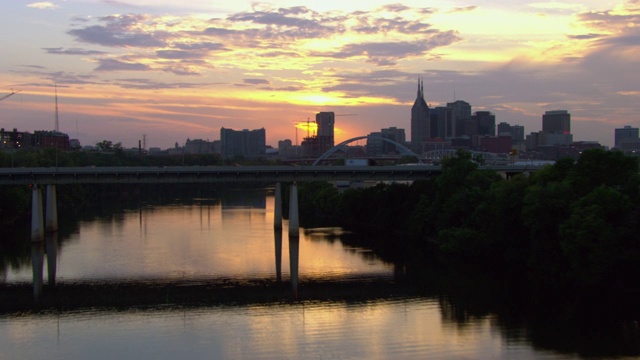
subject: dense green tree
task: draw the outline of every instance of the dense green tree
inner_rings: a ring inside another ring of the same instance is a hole
[[[614,188],[605,185],[601,185],[571,205],[570,217],[560,224],[561,244],[563,253],[570,262],[573,279],[581,285],[588,286],[605,286],[609,284],[615,284],[618,276],[630,260],[629,255],[638,251],[638,223],[637,214],[629,198]]]
[[[95,145],[98,150],[101,151],[105,152],[109,152],[113,151],[113,142],[109,140],[102,140]]]
[[[594,189],[602,185],[615,188],[633,199],[638,199],[640,179],[638,158],[624,155],[621,151],[607,151],[600,149],[591,149],[582,153],[575,165],[571,170],[567,177],[580,196],[586,195]]]

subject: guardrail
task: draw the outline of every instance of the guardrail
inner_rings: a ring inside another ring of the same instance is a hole
[[[199,183],[222,182],[282,182],[305,181],[405,181],[426,179],[441,172],[440,165],[410,165],[406,166],[221,166],[149,167],[71,167],[49,168],[0,168],[0,185],[35,184],[46,184],[55,185],[59,184],[140,183]],[[519,173],[538,170],[541,166],[518,166],[497,165],[481,167],[505,173]]]

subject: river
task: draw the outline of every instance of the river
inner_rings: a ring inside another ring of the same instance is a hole
[[[462,295],[414,290],[406,283],[403,266],[382,261],[373,251],[344,242],[345,232],[338,228],[301,228],[299,240],[289,238],[286,228],[281,234],[273,229],[274,200],[272,188],[229,188],[190,198],[177,198],[163,204],[141,202],[137,207],[82,215],[56,237],[30,247],[10,259],[3,255],[2,283],[4,312],[0,313],[0,358],[15,359],[361,359],[533,359],[633,358],[640,355],[638,322],[624,319],[581,328],[576,318],[535,320],[520,314],[506,314],[483,295],[470,291]],[[19,231],[14,241],[29,243],[28,234]],[[26,295],[36,305],[26,310],[15,302],[26,302]],[[43,284],[34,300],[33,281]]]

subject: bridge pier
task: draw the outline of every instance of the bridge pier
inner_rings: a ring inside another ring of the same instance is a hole
[[[281,185],[278,181],[278,183],[276,183],[275,192],[274,197],[275,195],[274,206],[274,228],[277,229],[282,229],[282,202],[281,189]]]
[[[275,228],[274,233],[275,256],[276,274],[277,282],[281,283],[282,279],[282,228],[276,230]]]
[[[38,300],[42,294],[43,284],[44,255],[44,250],[45,246],[43,242],[38,241],[31,243],[31,260],[32,264],[33,284],[33,291],[34,299]]]
[[[298,238],[299,236],[299,224],[298,201],[298,197],[297,184],[294,182],[291,186],[290,192],[289,213],[289,238],[293,237]]]
[[[45,230],[48,232],[54,232],[58,230],[57,202],[56,188],[55,185],[47,185],[46,199],[45,226]]]
[[[47,264],[48,284],[53,287],[56,283],[57,262],[58,248],[58,232],[53,232],[46,234],[45,245],[45,249]]]
[[[294,298],[297,302],[298,299],[299,275],[299,244],[300,240],[297,236],[293,237],[289,236],[289,250],[290,270],[291,284]]]
[[[31,212],[32,210],[31,225],[31,238],[32,242],[40,241],[43,240],[45,234],[44,227],[43,211],[42,200],[42,191],[38,185],[34,185],[32,189],[32,205]]]

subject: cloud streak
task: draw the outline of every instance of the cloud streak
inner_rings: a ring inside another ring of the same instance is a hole
[[[60,7],[51,2],[34,2],[36,3],[31,3],[27,5],[27,7],[32,8],[43,10],[59,9],[58,8]]]

